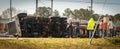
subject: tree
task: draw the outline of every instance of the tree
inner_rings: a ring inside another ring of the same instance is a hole
[[[37,13],[38,11],[38,15],[42,17],[49,17],[51,14],[51,8],[49,7],[39,7]]]
[[[72,15],[72,18],[77,19],[81,19],[88,20],[89,19],[91,15],[91,11],[87,9],[76,9],[72,11],[72,10],[69,9],[71,8],[67,8],[66,10],[65,8],[63,15],[69,17]]]
[[[60,16],[58,11],[56,9],[53,13],[53,16]]]
[[[67,16],[69,18],[72,12],[73,11],[69,8],[68,8],[64,10],[63,16]]]
[[[91,15],[91,11],[87,9],[80,9],[81,14],[83,15],[82,18],[82,19],[89,20]]]
[[[82,15],[80,11],[77,9],[76,9],[72,12],[73,14],[75,19],[80,19]]]
[[[120,22],[120,14],[115,14],[113,18],[113,21],[116,22]]]
[[[99,17],[99,14],[93,14],[92,17],[95,18],[93,19],[97,21]]]
[[[10,8],[8,8],[2,12],[2,18],[10,18]],[[12,17],[14,17],[18,12],[15,8],[12,8]]]

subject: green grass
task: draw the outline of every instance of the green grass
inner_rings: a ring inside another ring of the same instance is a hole
[[[23,38],[19,40],[15,39],[0,39],[0,49],[119,49],[120,47],[120,38],[95,38],[97,39],[94,38],[91,45],[89,45],[89,39],[87,38]]]

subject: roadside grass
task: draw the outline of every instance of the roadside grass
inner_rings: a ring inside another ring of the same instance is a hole
[[[0,39],[0,49],[119,49],[120,47],[120,38],[94,38],[91,45],[89,45],[89,39],[87,38],[22,38],[18,40],[16,39]]]

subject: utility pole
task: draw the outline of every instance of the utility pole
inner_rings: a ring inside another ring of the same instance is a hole
[[[92,16],[93,12],[93,0],[89,0],[92,2],[90,2],[90,6],[88,6],[88,9],[90,12],[89,20]],[[87,20],[88,20],[88,19],[87,18]]]
[[[93,0],[91,0],[91,17],[93,12],[93,10],[92,12],[93,6]]]
[[[53,13],[53,0],[51,0],[51,16],[54,16],[52,15]]]
[[[38,15],[38,0],[36,0],[36,18]]]
[[[12,21],[12,0],[10,0],[10,21]]]

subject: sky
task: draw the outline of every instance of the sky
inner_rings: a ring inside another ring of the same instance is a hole
[[[109,14],[113,15],[119,13],[120,13],[120,0],[93,0],[93,10],[96,12],[94,13],[100,14],[104,14],[102,15]],[[85,8],[83,9],[88,9],[90,5],[90,0],[54,0],[54,1],[53,5],[54,3],[53,7],[54,11],[55,9],[58,10],[60,13],[61,16],[62,14],[66,8],[69,8],[73,10],[76,9]],[[12,7],[16,8],[17,10],[21,10],[18,12],[27,12],[29,14],[33,14],[35,11],[35,2],[36,4],[35,0],[12,0]],[[0,15],[2,12],[3,11],[11,6],[8,5],[10,5],[9,1],[11,0],[0,0]],[[39,0],[39,5],[37,6],[43,6],[50,7],[51,5],[51,0]]]

